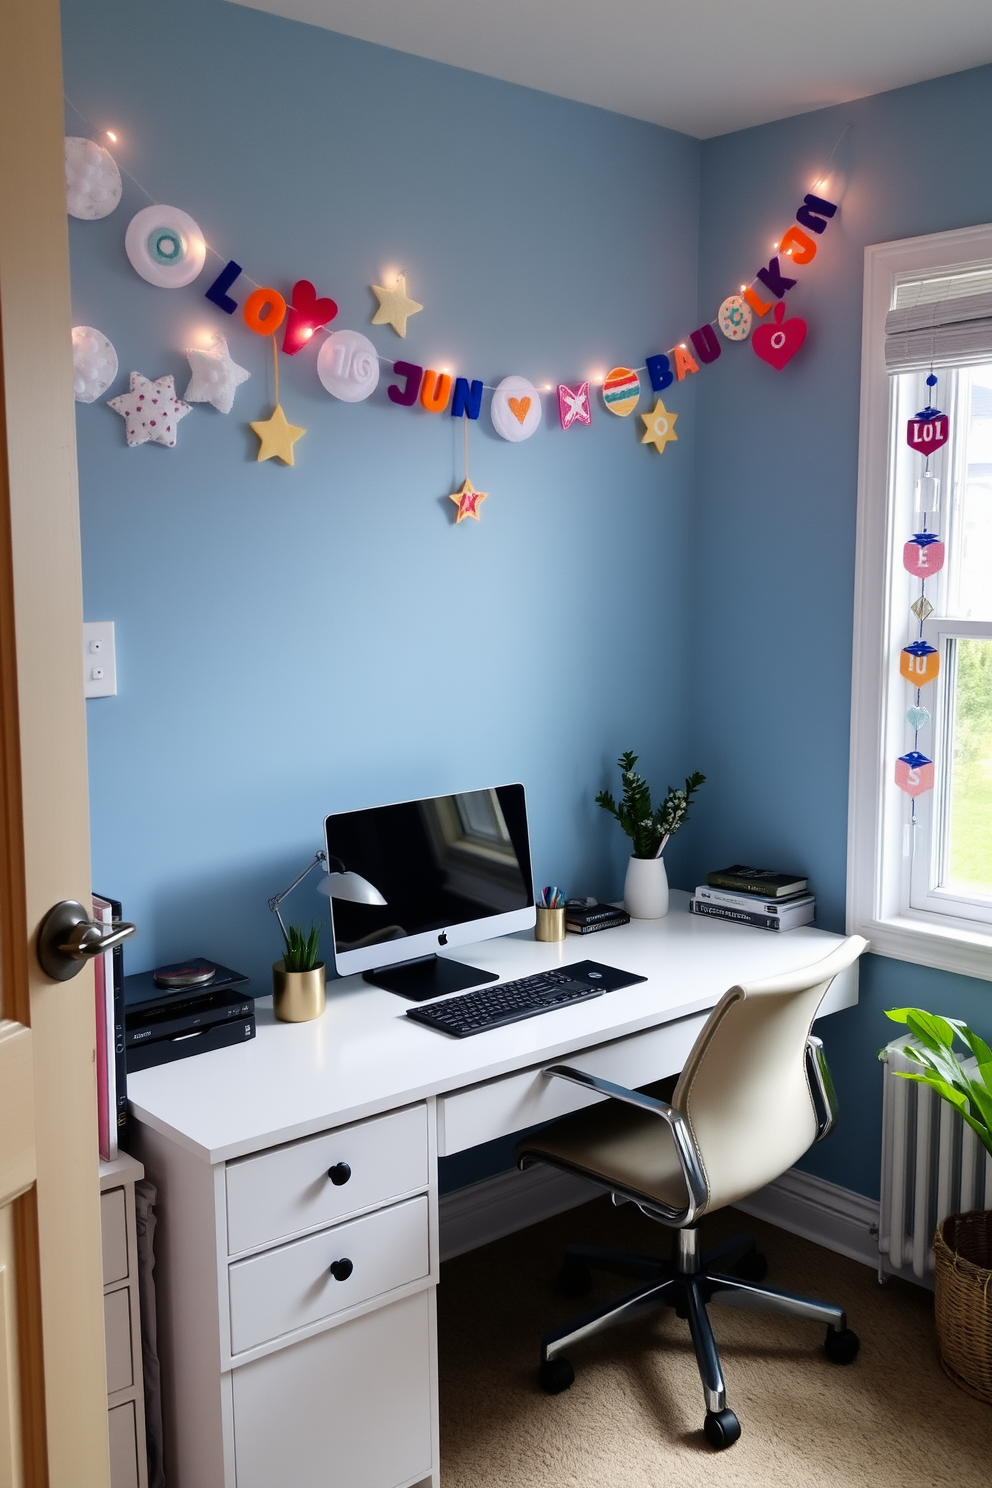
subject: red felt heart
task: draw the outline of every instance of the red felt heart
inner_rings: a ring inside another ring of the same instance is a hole
[[[338,311],[337,303],[328,297],[318,298],[313,283],[302,279],[294,284],[290,306],[288,307],[283,346],[284,354],[294,355],[305,346],[312,337],[315,330],[334,319]]]
[[[792,357],[798,352],[805,340],[807,332],[807,322],[797,317],[785,320],[785,304],[779,301],[774,310],[775,324],[759,326],[753,333],[751,340],[754,352],[777,370],[781,370]]]

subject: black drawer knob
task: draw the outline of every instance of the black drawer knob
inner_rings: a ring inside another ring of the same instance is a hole
[[[336,1186],[341,1186],[347,1183],[351,1176],[352,1171],[350,1165],[345,1162],[340,1162],[332,1166],[328,1171],[328,1176],[331,1182]]]
[[[331,1276],[338,1281],[344,1281],[348,1279],[353,1271],[353,1262],[348,1258],[343,1258],[333,1262],[329,1268]]]

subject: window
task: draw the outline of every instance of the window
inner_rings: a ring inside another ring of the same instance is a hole
[[[852,758],[849,833],[848,922],[884,954],[992,979],[992,226],[869,248],[866,257],[858,532],[852,709]],[[933,400],[947,417],[947,441],[927,462],[907,444],[906,424]],[[896,782],[897,760],[912,753],[933,762],[933,788],[911,797]],[[918,554],[941,553],[924,585],[926,556],[906,567],[902,549],[912,539]],[[931,368],[939,379],[932,400],[925,380]],[[923,642],[915,657],[903,649]]]

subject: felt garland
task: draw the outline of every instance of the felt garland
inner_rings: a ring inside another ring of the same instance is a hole
[[[198,276],[209,253],[223,265],[204,291],[205,298],[228,316],[240,310],[246,326],[258,335],[273,336],[286,322],[282,349],[286,355],[298,355],[320,330],[327,333],[316,369],[329,394],[346,402],[360,402],[374,391],[379,379],[379,363],[391,364],[357,331],[327,331],[339,308],[333,299],[319,295],[310,279],[295,280],[289,300],[275,287],[256,284],[236,260],[222,256],[206,242],[194,220],[178,208],[159,205],[140,183],[125,172],[151,204],[134,215],[127,229],[126,248],[135,271],[160,288],[182,288]],[[818,239],[837,212],[837,204],[820,195],[827,180],[818,180],[797,209],[793,221],[776,244],[776,254],[758,268],[752,282],[723,300],[715,318],[701,325],[667,351],[650,354],[642,367],[616,366],[601,382],[604,408],[624,418],[636,409],[642,389],[641,374],[646,372],[652,393],[661,393],[720,359],[723,340],[738,344],[749,339],[758,358],[780,371],[805,344],[806,320],[785,316],[784,296],[799,282],[782,265],[806,266],[816,258]],[[493,392],[491,415],[495,430],[514,444],[529,438],[542,421],[541,395],[535,384],[517,375],[495,385],[398,360],[390,365],[396,380],[386,391],[396,405],[473,420],[480,416],[483,389]],[[72,210],[86,216],[113,210],[116,163],[101,145],[75,137],[67,143],[67,187]],[[406,274],[396,273],[391,284],[371,286],[378,303],[371,320],[405,337],[409,318],[424,308],[408,294]],[[592,423],[588,383],[556,385],[561,429]],[[642,441],[662,451],[674,437],[674,419],[658,398],[651,413],[641,415],[649,430]],[[282,438],[277,456],[292,464],[292,443]],[[276,396],[276,409],[266,426],[283,417]],[[774,309],[773,322],[751,328]],[[252,288],[246,295],[237,288],[242,277]],[[661,442],[653,435],[669,419]],[[296,439],[303,432],[286,423]]]
[[[920,531],[913,534],[903,547],[903,567],[920,581],[919,593],[910,608],[915,618],[916,638],[900,652],[900,673],[913,689],[914,697],[906,716],[913,734],[913,747],[896,760],[894,773],[897,786],[912,798],[911,821],[916,824],[916,798],[934,786],[934,762],[919,749],[920,733],[931,723],[931,711],[922,703],[922,689],[939,676],[940,656],[937,649],[924,640],[924,624],[935,608],[926,594],[927,580],[936,576],[944,565],[945,546],[931,525],[936,519],[939,508],[939,484],[930,466],[931,456],[948,441],[950,421],[933,405],[938,379],[931,368],[926,380],[927,404],[907,425],[906,438],[910,448],[918,452],[923,462],[916,488]]]

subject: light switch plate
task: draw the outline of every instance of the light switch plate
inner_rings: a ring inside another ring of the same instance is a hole
[[[83,623],[84,696],[88,698],[115,696],[117,692],[115,642],[115,626],[113,621]]]

